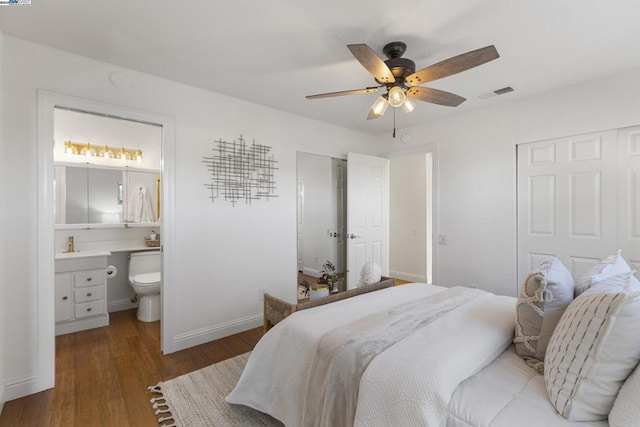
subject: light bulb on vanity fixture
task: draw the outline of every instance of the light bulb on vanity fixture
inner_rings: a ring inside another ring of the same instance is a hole
[[[115,156],[113,152],[109,147],[110,146],[106,145],[100,150],[100,157],[102,157],[108,159],[114,158]]]
[[[141,150],[138,148],[134,155],[135,159],[138,163],[142,163],[143,158],[143,154]]]
[[[78,154],[78,150],[70,140],[67,140],[65,143],[64,149],[64,153],[68,155],[76,155]]]
[[[95,157],[96,155],[96,150],[92,147],[90,143],[87,143],[85,147],[80,151],[80,155],[88,157]]]
[[[118,153],[118,158],[123,161],[131,160],[131,156],[130,155],[127,151],[124,146],[123,146],[121,150]]]

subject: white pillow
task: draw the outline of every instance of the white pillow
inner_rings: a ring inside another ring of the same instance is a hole
[[[602,280],[583,293],[571,303],[564,313],[553,334],[546,352],[544,378],[551,402],[559,414],[572,421],[593,421],[606,419],[612,407],[618,391],[640,359],[640,284],[631,272]]]
[[[626,380],[620,390],[616,399],[613,407],[609,415],[609,421],[610,427],[625,427],[640,426],[640,365],[634,371]]]
[[[575,297],[576,297],[598,282],[610,277],[629,272],[631,269],[621,255],[621,250],[617,250],[616,254],[611,255],[604,259],[599,263],[593,266],[589,271],[585,272],[575,284]]]
[[[574,282],[571,274],[558,258],[553,257],[541,262],[538,271],[530,273],[524,283],[516,305],[515,336],[514,340],[516,353],[527,361],[527,364],[542,373],[545,354],[551,336],[564,311],[573,299],[574,293]]]

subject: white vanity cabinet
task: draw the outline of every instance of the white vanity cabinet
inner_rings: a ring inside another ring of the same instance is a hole
[[[107,310],[107,256],[111,254],[107,252],[89,253],[80,253],[64,254],[56,256],[55,267],[55,307],[56,335],[59,335],[109,325],[109,316]]]

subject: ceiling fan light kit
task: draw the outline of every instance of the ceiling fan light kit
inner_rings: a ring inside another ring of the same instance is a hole
[[[387,93],[376,99],[369,112],[367,119],[375,119],[381,117],[389,105],[395,108],[402,107],[406,113],[413,111],[416,105],[415,100],[446,106],[456,107],[467,99],[449,92],[431,88],[418,86],[429,82],[465,71],[498,58],[499,54],[493,45],[461,54],[416,71],[414,61],[402,57],[406,50],[406,43],[395,41],[384,46],[383,52],[388,59],[383,61],[367,44],[353,44],[347,46],[356,59],[371,73],[379,86],[360,89],[305,96],[309,99],[315,99],[339,96],[377,92],[382,87],[386,88]]]
[[[389,103],[385,97],[386,96],[379,96],[376,100],[372,106],[368,115],[367,119],[372,119],[377,118],[383,115],[388,107]]]
[[[395,85],[388,90],[389,104],[393,107],[397,108],[403,105],[407,97],[403,89],[399,86]]]

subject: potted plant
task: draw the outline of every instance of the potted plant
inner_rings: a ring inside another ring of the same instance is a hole
[[[299,283],[299,287],[302,288],[299,293],[308,298],[310,290],[310,286],[309,282],[305,279],[304,279]]]
[[[344,273],[336,271],[336,267],[331,261],[327,260],[323,265],[323,269],[321,271],[321,275],[318,281],[319,284],[323,283],[328,285],[330,292],[338,292],[337,284],[344,278]]]

